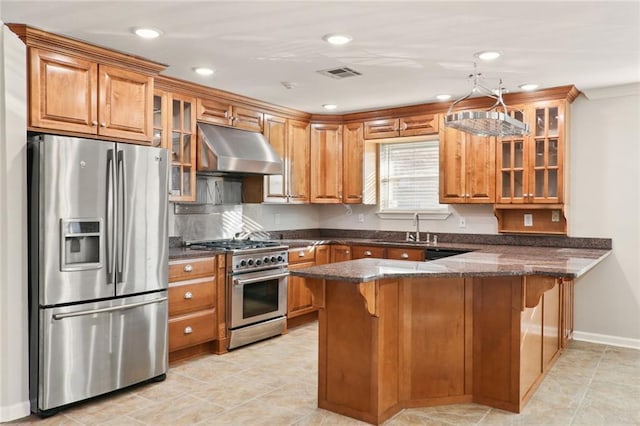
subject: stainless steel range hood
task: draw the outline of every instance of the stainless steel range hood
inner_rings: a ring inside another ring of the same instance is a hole
[[[202,123],[197,123],[198,131],[197,164],[197,172],[213,175],[227,175],[231,174],[238,175],[260,175],[283,174],[282,160],[260,133]]]

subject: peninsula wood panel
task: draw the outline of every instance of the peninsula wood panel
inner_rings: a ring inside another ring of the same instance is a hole
[[[402,288],[401,310],[403,310],[400,341],[402,346],[400,363],[403,367],[400,379],[401,399],[414,401],[465,395],[465,283],[463,278],[441,279],[433,279],[423,278],[405,282]]]

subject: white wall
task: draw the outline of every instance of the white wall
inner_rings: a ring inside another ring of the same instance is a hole
[[[28,394],[27,303],[27,274],[26,255],[27,251],[26,228],[26,61],[26,50],[24,45],[0,20],[0,422],[12,420],[29,414]]]
[[[613,238],[613,253],[605,261],[578,281],[575,292],[575,329],[577,338],[600,341],[610,341],[612,335],[619,338],[617,343],[640,346],[640,84],[586,92],[590,99],[582,95],[573,103],[572,110],[570,169],[570,209],[568,218],[571,236],[596,237]]]

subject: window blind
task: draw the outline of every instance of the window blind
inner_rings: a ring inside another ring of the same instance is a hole
[[[381,144],[379,153],[380,165],[380,212],[409,211],[429,211],[442,210],[443,206],[439,204],[439,145],[437,140],[418,142]]]

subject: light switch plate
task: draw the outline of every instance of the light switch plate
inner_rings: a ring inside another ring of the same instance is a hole
[[[363,223],[365,219],[364,216],[365,215],[361,213],[359,214],[358,215],[358,222]]]
[[[560,211],[558,210],[552,210],[551,219],[552,222],[559,222],[560,220]]]
[[[524,214],[524,226],[527,227],[532,227],[533,225],[533,219],[532,214]]]

